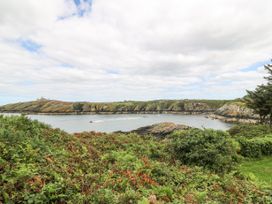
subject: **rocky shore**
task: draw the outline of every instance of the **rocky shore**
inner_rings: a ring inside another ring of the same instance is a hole
[[[159,138],[164,138],[165,136],[170,134],[175,131],[182,130],[187,130],[191,128],[192,127],[180,124],[177,124],[169,122],[163,122],[165,123],[160,123],[154,124],[150,126],[141,127],[135,130],[131,131],[132,133],[136,133],[140,135],[149,135],[149,134]]]
[[[210,114],[210,115],[205,116],[210,119],[215,119],[220,120],[227,123],[239,123],[254,124],[258,123],[258,119],[242,118],[235,117],[223,116],[214,114]]]
[[[258,122],[259,120],[258,115],[254,114],[253,110],[246,107],[245,104],[244,104],[240,102],[234,102],[232,103],[226,104],[217,110],[213,113],[208,115],[207,117],[213,119],[218,119],[225,122],[232,123],[245,123],[254,124]]]

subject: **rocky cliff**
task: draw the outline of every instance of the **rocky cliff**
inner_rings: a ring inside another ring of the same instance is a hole
[[[253,110],[248,108],[247,108],[245,104],[241,102],[232,102],[224,105],[220,108],[215,111],[214,113],[209,116],[211,118],[218,119],[222,120],[226,122],[233,122],[250,123],[254,123],[258,122],[258,115],[254,114]]]

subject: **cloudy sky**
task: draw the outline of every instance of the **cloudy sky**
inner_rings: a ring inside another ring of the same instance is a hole
[[[252,89],[258,84],[262,83],[264,73],[263,64],[268,63],[272,56],[272,0],[189,0],[46,0],[0,0],[0,104],[36,99],[42,96],[47,98],[74,101],[107,101],[192,98],[227,99],[242,97],[245,93],[245,89]]]

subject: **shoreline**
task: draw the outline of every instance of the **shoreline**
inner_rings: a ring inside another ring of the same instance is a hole
[[[80,113],[72,112],[67,113],[63,112],[62,113],[42,112],[19,112],[13,111],[15,112],[7,111],[0,111],[0,114],[13,114],[32,115],[111,115],[130,114],[135,114],[133,115],[142,114],[168,114],[193,115],[208,115],[214,112],[215,111],[191,111],[193,112],[187,111],[153,111],[127,112],[86,112],[78,112]]]
[[[215,114],[211,114],[207,116],[207,118],[215,120],[219,120],[227,123],[234,123],[251,124],[256,124],[260,121],[258,119],[254,118],[244,118],[238,117],[224,116]]]
[[[3,114],[11,114],[32,115],[43,115],[52,116],[81,115],[120,115],[125,114],[123,115],[129,114],[133,115],[146,114],[151,114],[149,115],[156,114],[163,114],[168,115],[166,114],[179,115],[198,115],[205,116],[205,118],[213,120],[219,120],[226,123],[233,123],[252,124],[256,124],[260,121],[259,120],[255,118],[245,118],[229,116],[224,116],[215,114],[215,111],[209,111],[158,111],[153,111],[133,112],[85,112],[75,113],[77,112],[61,113],[53,113],[49,112],[45,113],[39,112],[6,112],[0,111],[0,115]]]

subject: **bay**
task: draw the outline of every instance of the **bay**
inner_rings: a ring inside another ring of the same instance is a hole
[[[59,128],[68,132],[71,133],[87,131],[113,132],[116,131],[128,131],[136,129],[140,127],[151,125],[156,123],[165,122],[173,122],[178,124],[182,124],[198,128],[211,128],[221,130],[225,130],[229,129],[232,125],[218,120],[214,120],[207,118],[203,115],[192,115],[170,114],[127,114],[105,115],[98,114],[96,115],[26,115],[30,118],[50,125],[55,128]]]

